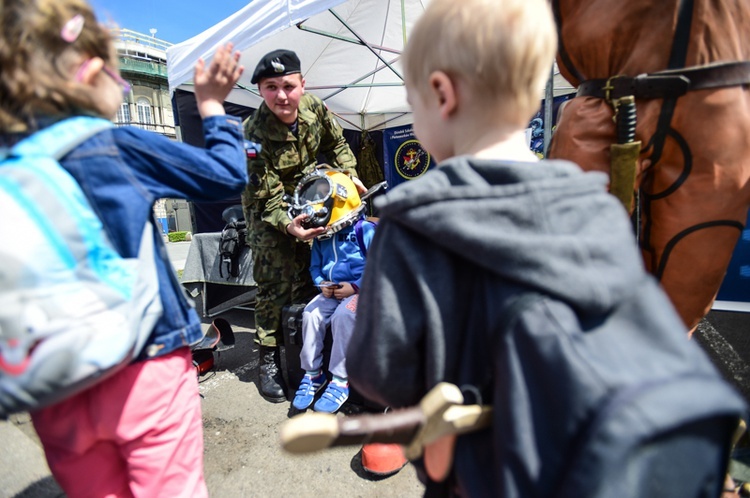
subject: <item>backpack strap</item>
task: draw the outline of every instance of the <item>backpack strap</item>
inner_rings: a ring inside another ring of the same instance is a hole
[[[494,383],[494,376],[492,362],[497,346],[498,336],[506,333],[514,327],[521,312],[543,299],[542,294],[529,290],[515,289],[505,294],[505,298],[501,298],[497,321],[502,327],[500,330],[488,328],[488,347],[489,359],[483,380],[480,385],[476,386],[481,396],[487,396],[491,390]]]
[[[89,138],[106,129],[110,128],[114,125],[110,121],[100,118],[79,116],[60,121],[29,136],[14,146],[10,152],[10,156],[20,156],[41,155],[54,158],[59,160]]]
[[[365,258],[367,255],[367,249],[364,242],[364,237],[362,224],[364,223],[365,219],[361,219],[356,222],[354,226],[355,234],[360,250]]]
[[[366,218],[361,218],[356,222],[354,226],[355,234],[358,244],[362,253],[365,258],[367,257],[367,248],[364,239],[364,234],[363,223],[368,222],[376,226],[379,218],[373,217],[368,217]]]
[[[111,122],[100,118],[77,117],[61,121],[35,133],[15,145],[0,164],[1,177],[0,182],[7,195],[14,197],[19,204],[23,206],[37,225],[44,228],[62,261],[84,272],[84,267],[76,264],[82,257],[91,264],[87,271],[95,271],[103,278],[107,273],[101,265],[95,263],[96,258],[109,258],[109,251],[114,251],[108,241],[102,242],[101,222],[92,215],[93,211],[81,188],[69,172],[60,166],[57,158],[62,157],[88,138],[101,131],[112,126]],[[60,233],[65,233],[79,241],[79,245],[71,245],[61,238]],[[101,247],[100,253],[95,256],[88,252],[89,247]],[[72,254],[71,246],[85,252],[86,256]],[[49,213],[66,212],[66,216],[51,217]],[[32,156],[35,160],[23,160]]]
[[[77,117],[58,122],[27,137],[10,149],[9,153],[0,163],[0,182],[6,194],[14,197],[38,226],[43,227],[62,261],[80,271],[94,271],[106,276],[101,266],[95,264],[91,254],[75,256],[72,252],[73,248],[84,251],[93,246],[110,249],[109,243],[101,243],[99,229],[101,222],[93,217],[93,212],[78,183],[57,161],[57,157],[62,157],[88,138],[113,125],[109,121],[97,118]],[[61,238],[60,233],[66,233],[80,241],[79,245],[71,245]],[[82,257],[91,264],[88,269],[75,264]],[[66,212],[67,216],[51,217],[49,213]],[[97,258],[105,258],[109,254],[103,249]],[[28,157],[35,160],[24,160]]]
[[[473,397],[472,403],[483,405],[492,405],[496,402],[493,395],[496,380],[494,368],[494,363],[499,345],[503,338],[513,330],[523,312],[545,299],[544,295],[527,287],[514,285],[499,291],[493,302],[493,306],[497,311],[493,326],[486,322],[479,323],[478,329],[484,329],[484,338],[479,342],[484,346],[481,357],[470,356],[471,359],[464,358],[464,362],[458,374],[458,378],[465,379],[473,378],[474,382],[469,384],[465,383],[459,385],[465,396],[471,393]],[[463,402],[467,403],[472,398],[468,398]]]

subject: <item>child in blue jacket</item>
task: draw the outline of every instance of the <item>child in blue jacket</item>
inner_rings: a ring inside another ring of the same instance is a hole
[[[322,371],[324,339],[327,327],[330,323],[333,340],[329,364],[332,379],[323,394],[312,408],[318,412],[335,413],[349,397],[348,377],[345,364],[345,354],[354,328],[360,281],[364,272],[366,252],[374,234],[375,224],[365,221],[359,221],[357,229],[355,224],[334,233],[329,238],[316,238],[313,243],[310,270],[314,283],[322,291],[305,306],[302,319],[303,345],[300,354],[301,367],[306,371],[292,403],[295,409],[303,410],[311,406],[316,394],[326,385],[326,374]],[[363,249],[356,231],[361,229],[360,236]]]

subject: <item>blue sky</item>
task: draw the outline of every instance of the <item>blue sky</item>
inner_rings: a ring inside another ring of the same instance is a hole
[[[89,0],[101,22],[114,21],[121,27],[149,35],[151,28],[157,28],[156,37],[172,43],[179,43],[196,35],[244,7],[251,0],[93,0]]]

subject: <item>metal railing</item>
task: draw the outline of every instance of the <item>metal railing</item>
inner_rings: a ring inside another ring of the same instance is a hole
[[[126,72],[131,72],[161,77],[165,79],[165,81],[168,76],[166,64],[153,61],[135,59],[124,54],[120,54],[119,60],[120,70]]]
[[[132,43],[166,52],[167,48],[171,47],[173,44],[164,40],[159,39],[152,35],[148,35],[126,29],[121,29],[117,28],[112,30],[115,37],[115,40],[124,43]]]

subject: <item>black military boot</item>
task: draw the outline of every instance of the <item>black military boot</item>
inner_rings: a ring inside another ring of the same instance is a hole
[[[267,400],[274,403],[278,403],[286,401],[285,386],[281,370],[280,351],[280,347],[259,346],[259,384],[260,394]]]

